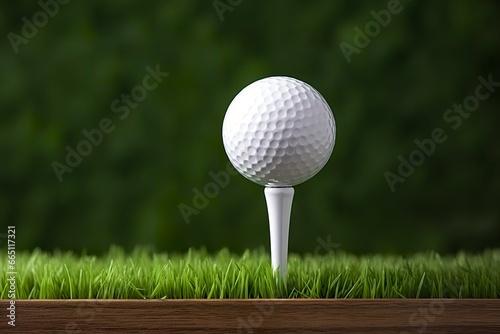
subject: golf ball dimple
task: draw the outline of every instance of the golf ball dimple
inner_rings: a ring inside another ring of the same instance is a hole
[[[309,179],[319,172],[327,162],[332,153],[335,142],[336,131],[335,122],[331,109],[321,94],[309,85],[294,78],[281,76],[261,79],[245,87],[233,100],[229,106],[223,122],[223,144],[230,161],[239,172],[248,179],[258,184],[271,187],[284,187],[297,185]]]

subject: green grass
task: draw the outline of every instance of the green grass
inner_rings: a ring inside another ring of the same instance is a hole
[[[441,256],[435,253],[423,253],[407,257],[382,255],[356,256],[340,252],[324,256],[306,256],[290,255],[287,280],[276,278],[270,266],[269,255],[262,251],[248,251],[238,256],[224,250],[214,255],[209,255],[205,252],[192,250],[185,254],[155,253],[140,247],[126,255],[120,248],[112,247],[105,256],[98,257],[59,252],[49,254],[36,250],[30,253],[18,253],[16,260],[17,279],[16,291],[18,299],[91,298],[113,299],[138,298],[331,298],[500,298],[500,250],[489,250],[479,254],[460,253],[455,256]],[[7,256],[0,256],[0,299],[8,299],[8,285],[6,280]]]

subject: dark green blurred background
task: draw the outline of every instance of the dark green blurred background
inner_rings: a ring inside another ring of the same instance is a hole
[[[474,93],[480,75],[500,82],[500,3],[493,1],[401,1],[402,10],[348,63],[339,46],[342,41],[354,45],[355,27],[364,28],[373,18],[369,11],[387,9],[387,1],[235,1],[223,0],[215,4],[229,6],[224,13],[218,13],[212,1],[72,1],[59,7],[59,12],[14,51],[8,33],[22,36],[23,16],[33,23],[33,16],[43,8],[35,1],[1,2],[0,25],[4,36],[0,49],[1,78],[0,155],[0,220],[5,234],[7,225],[17,226],[17,249],[84,249],[99,253],[114,243],[128,248],[149,243],[159,250],[179,250],[204,246],[211,252],[226,246],[236,252],[263,245],[268,249],[269,235],[263,189],[238,175],[186,224],[178,205],[193,206],[194,188],[202,191],[212,180],[208,173],[225,170],[228,161],[221,140],[222,119],[231,100],[246,84],[269,75],[287,75],[306,81],[319,90],[332,107],[337,124],[337,142],[331,160],[316,177],[297,187],[290,230],[290,252],[319,252],[328,239],[349,252],[409,252],[433,249],[442,252],[500,247],[500,148],[499,113],[500,91],[493,92],[455,131],[442,119],[445,111]],[[407,158],[416,147],[414,140],[428,138],[434,128],[443,128],[448,138],[392,193],[383,174],[387,171],[397,173],[399,155]],[[103,118],[109,118],[116,128],[70,173],[65,173],[60,183],[52,167],[54,160],[64,164],[67,144],[74,149],[83,138],[82,130],[96,129]],[[171,74],[122,120],[111,110],[111,103],[141,84],[148,67],[157,67]]]

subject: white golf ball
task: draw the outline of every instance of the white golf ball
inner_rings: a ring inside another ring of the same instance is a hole
[[[246,178],[258,184],[270,187],[287,187],[299,184],[309,179],[319,172],[327,162],[332,153],[335,142],[336,131],[335,122],[331,109],[319,92],[306,83],[290,77],[278,76],[261,79],[245,87],[233,100],[229,106],[224,119],[222,132],[225,151],[234,167]]]

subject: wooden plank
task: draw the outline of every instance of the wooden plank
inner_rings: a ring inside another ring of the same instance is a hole
[[[9,300],[0,300],[1,317],[0,332],[5,333],[143,333],[359,333],[500,333],[500,299],[328,299],[215,300],[17,300],[15,304],[16,308],[16,327],[7,325]]]

